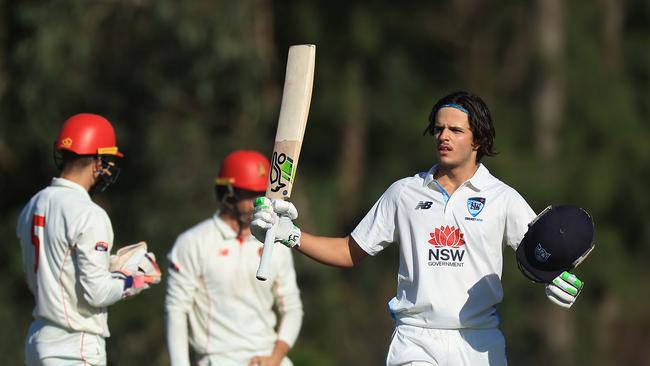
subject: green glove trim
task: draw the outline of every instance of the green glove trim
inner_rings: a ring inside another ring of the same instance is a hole
[[[265,197],[258,197],[255,199],[254,206],[256,207],[260,207],[264,209],[267,209],[271,207],[267,205],[265,203]]]
[[[577,289],[565,282],[564,283],[562,279],[556,278],[553,280],[553,284],[557,286],[557,287],[570,294],[571,295],[576,296],[578,292]]]
[[[574,275],[570,273],[565,271],[560,276],[563,280],[571,284],[575,287],[579,289],[583,286],[583,282]]]

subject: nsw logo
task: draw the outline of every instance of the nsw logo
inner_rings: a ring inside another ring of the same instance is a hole
[[[483,209],[485,205],[486,199],[482,197],[472,197],[467,199],[467,206],[469,213],[473,216],[471,217],[476,217]]]
[[[465,250],[461,247],[465,246],[464,234],[460,230],[460,229],[453,226],[442,226],[439,228],[435,228],[434,232],[430,233],[431,238],[427,241],[436,249],[429,249],[428,258],[430,266],[462,267]]]
[[[541,242],[540,244],[539,242],[535,249],[535,257],[538,262],[546,262],[552,254],[549,252],[541,246]]]

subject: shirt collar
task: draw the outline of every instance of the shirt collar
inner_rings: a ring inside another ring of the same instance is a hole
[[[434,177],[435,173],[437,170],[438,166],[437,164],[433,166],[432,166],[426,174],[424,178],[423,185],[423,186],[431,188],[436,185],[432,183],[435,181]]]
[[[490,179],[491,175],[488,169],[481,163],[480,163],[478,168],[474,175],[468,181],[475,189],[479,191],[483,189],[487,186]]]
[[[219,209],[213,216],[213,221],[214,221],[217,228],[221,233],[225,240],[226,239],[233,239],[237,238],[237,233],[225,222],[219,217],[220,213]]]
[[[482,190],[486,187],[491,175],[490,174],[488,169],[481,163],[479,163],[479,166],[475,174],[466,182],[478,191]],[[422,185],[427,187],[432,188],[436,187],[434,176],[438,168],[438,164],[437,164],[430,168],[425,177]]]
[[[88,192],[84,187],[77,183],[67,179],[59,177],[54,177],[51,182],[51,186],[58,187],[62,187],[69,188],[83,192],[86,196],[90,197]]]

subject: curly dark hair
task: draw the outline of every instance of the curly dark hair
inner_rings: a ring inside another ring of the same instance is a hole
[[[475,145],[479,146],[476,161],[479,163],[483,156],[493,156],[499,153],[494,149],[494,141],[496,134],[492,121],[491,115],[487,106],[483,100],[478,96],[465,91],[461,91],[452,93],[440,99],[433,107],[429,117],[429,124],[424,131],[424,135],[429,134],[433,136],[436,135],[434,131],[436,114],[443,106],[450,104],[455,104],[460,106],[468,112],[469,122],[470,128],[473,134],[473,141]]]

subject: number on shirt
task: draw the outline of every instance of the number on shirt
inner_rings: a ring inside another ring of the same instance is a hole
[[[31,234],[32,244],[35,248],[35,253],[34,272],[38,272],[40,245],[43,239],[43,235],[45,224],[45,217],[38,215],[33,215],[32,224],[32,232]]]

